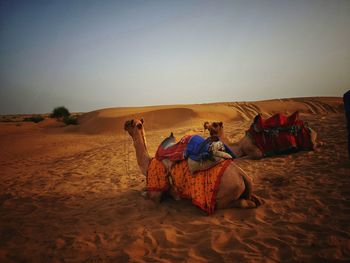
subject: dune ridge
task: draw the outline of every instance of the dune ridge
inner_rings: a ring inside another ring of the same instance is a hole
[[[278,112],[290,114],[298,109],[301,113],[321,114],[342,112],[343,111],[341,98],[327,97],[322,97],[318,98],[306,98],[284,99],[249,102],[218,103],[206,104],[177,105],[146,107],[124,108],[115,108],[103,109],[86,113],[79,117],[79,127],[70,127],[65,130],[69,131],[73,131],[90,134],[111,133],[123,134],[123,126],[125,121],[129,119],[143,117],[147,122],[147,128],[151,130],[160,129],[169,129],[176,127],[185,126],[189,124],[198,125],[204,120],[239,121],[246,120],[250,120],[260,113],[266,117]]]

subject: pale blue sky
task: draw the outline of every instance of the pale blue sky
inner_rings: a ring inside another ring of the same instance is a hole
[[[19,113],[47,113],[57,106],[64,105],[72,111],[88,111],[108,107],[137,106],[148,105],[258,100],[276,98],[310,96],[340,96],[350,88],[350,1],[328,0],[305,0],[285,1],[281,0],[203,1],[180,0],[176,1],[129,0],[121,1],[56,0],[28,1],[0,0],[0,114]]]

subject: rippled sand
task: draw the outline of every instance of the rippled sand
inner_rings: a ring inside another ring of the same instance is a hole
[[[79,127],[63,127],[49,119],[40,124],[23,123],[0,123],[0,262],[9,262],[214,262],[317,262],[350,261],[350,163],[347,158],[345,121],[340,98],[316,98],[312,99],[277,100],[252,103],[229,103],[138,108],[108,109],[82,115]],[[175,201],[169,198],[158,205],[143,199],[140,192],[145,185],[145,179],[138,169],[131,139],[121,130],[125,119],[135,116],[144,116],[149,152],[153,155],[159,143],[172,131],[178,137],[190,133],[202,134],[202,120],[222,120],[225,124],[225,130],[232,140],[238,140],[249,126],[252,119],[257,112],[262,112],[267,116],[276,112],[291,112],[297,109],[301,110],[301,115],[318,133],[325,145],[317,152],[305,152],[256,160],[239,159],[235,161],[254,181],[255,193],[266,202],[260,208],[248,210],[238,209],[219,210],[209,217],[187,200]]]

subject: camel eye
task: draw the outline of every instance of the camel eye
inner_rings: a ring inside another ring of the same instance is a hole
[[[142,124],[140,123],[135,126],[139,129],[142,129]]]

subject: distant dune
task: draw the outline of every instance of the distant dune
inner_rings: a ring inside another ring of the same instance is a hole
[[[237,121],[238,120],[251,120],[256,114],[260,113],[266,116],[279,112],[288,114],[297,110],[303,113],[319,114],[328,113],[335,113],[343,110],[341,98],[333,97],[318,97],[316,98],[304,98],[280,99],[251,102],[243,102],[200,104],[178,105],[125,108],[111,108],[98,110],[86,113],[79,117],[80,126],[67,128],[68,131],[76,131],[89,134],[110,133],[123,133],[123,127],[124,123],[127,119],[143,117],[147,124],[147,128],[151,130],[158,129],[166,129],[194,124],[199,125],[205,120]]]

